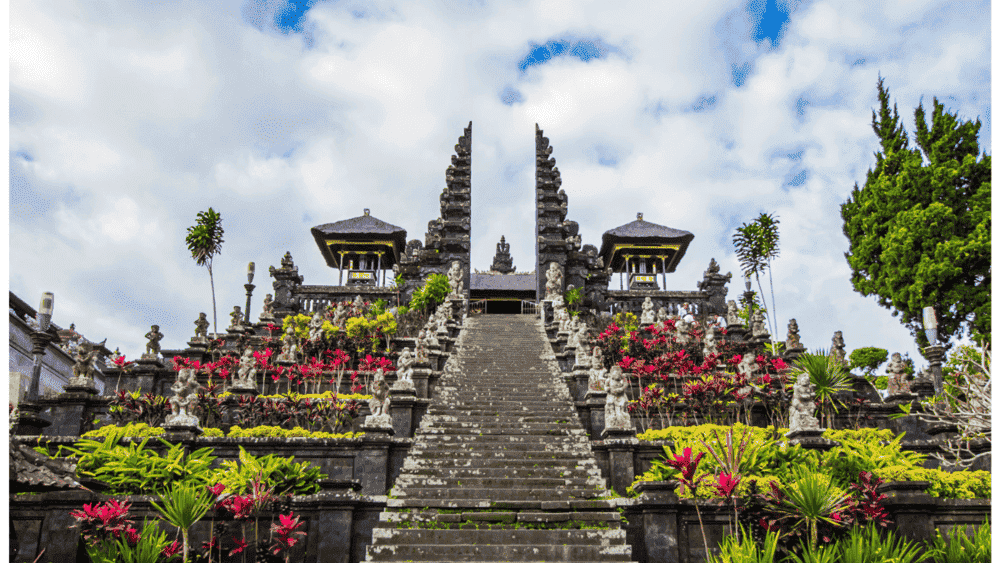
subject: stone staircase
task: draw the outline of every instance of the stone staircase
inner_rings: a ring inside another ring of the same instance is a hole
[[[368,550],[367,561],[595,561],[631,561],[631,549],[626,542],[618,511],[614,508],[565,385],[558,373],[547,339],[538,319],[527,315],[488,315],[468,318],[429,409],[415,435],[414,444],[395,483]]]

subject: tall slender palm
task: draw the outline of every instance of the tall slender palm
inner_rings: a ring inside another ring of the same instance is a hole
[[[759,276],[766,268],[770,276],[771,266],[771,260],[777,257],[779,252],[778,243],[779,238],[777,227],[779,221],[771,214],[762,213],[759,217],[749,223],[744,223],[736,229],[733,239],[734,247],[745,277],[753,276],[756,280],[762,299],[766,303]],[[777,335],[777,320],[774,307],[773,276],[771,282],[772,305],[768,317],[772,335]]]
[[[207,211],[199,212],[197,216],[197,225],[188,228],[188,234],[186,238],[187,246],[195,260],[197,265],[207,267],[210,278],[213,306],[213,332],[217,332],[217,313],[212,262],[214,255],[221,253],[222,237],[224,233],[221,216],[210,207]]]
[[[779,220],[771,214],[762,213],[755,221],[759,227],[759,233],[762,255],[767,264],[767,270],[772,297],[771,310],[774,323],[774,330],[773,334],[777,335],[778,325],[778,320],[776,312],[776,305],[773,286],[773,280],[771,264],[772,259],[778,258],[779,252],[779,248],[778,244],[779,240],[778,229]]]

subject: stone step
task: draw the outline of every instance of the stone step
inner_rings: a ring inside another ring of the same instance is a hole
[[[396,480],[395,487],[408,489],[412,487],[429,488],[437,487],[452,488],[472,487],[505,488],[515,489],[526,488],[532,489],[546,487],[603,487],[603,479],[571,477],[531,477],[527,478],[509,477],[434,476],[401,474]]]
[[[491,446],[501,446],[509,444],[566,444],[585,445],[589,443],[585,435],[579,434],[575,435],[559,434],[552,433],[511,435],[496,433],[480,433],[448,434],[419,434],[415,437],[419,442],[427,444],[487,444]]]
[[[586,468],[553,468],[549,467],[527,468],[514,468],[507,466],[493,468],[471,467],[458,467],[441,467],[406,470],[396,479],[400,479],[405,476],[416,477],[430,477],[444,479],[482,478],[537,479],[589,479],[602,476],[596,467]]]
[[[499,425],[509,424],[514,425],[521,425],[537,423],[546,424],[573,424],[580,428],[576,413],[552,416],[532,415],[499,415],[498,411],[488,412],[467,412],[459,414],[447,414],[436,408],[437,413],[429,409],[421,422],[421,426],[433,426],[437,423],[493,423]]]
[[[551,511],[562,512],[590,510],[597,511],[607,511],[616,508],[612,501],[607,499],[576,499],[549,501],[519,499],[515,500],[473,499],[425,499],[403,498],[387,498],[387,510],[400,509],[442,509],[464,511],[474,511],[478,514],[484,511]],[[516,512],[504,512],[504,514],[516,514]]]
[[[442,544],[447,545],[467,543],[481,545],[528,545],[563,544],[607,546],[613,541],[625,541],[625,531],[621,529],[514,529],[425,529],[417,528],[374,528],[373,533],[373,545],[380,545],[388,543],[411,544]]]
[[[543,463],[550,460],[578,460],[592,458],[592,453],[588,450],[575,450],[563,451],[556,449],[520,449],[514,448],[495,450],[471,449],[440,447],[433,447],[422,448],[420,444],[415,444],[409,453],[415,457],[423,457],[429,459],[454,458],[456,462],[460,460],[494,459],[533,460],[537,463]]]
[[[597,468],[596,463],[590,456],[569,457],[552,459],[501,457],[467,457],[461,458],[452,455],[429,458],[408,457],[404,461],[403,471],[432,468],[455,469],[469,468],[486,469],[507,468],[516,469],[532,469],[543,468],[556,469],[561,468],[585,470]]]
[[[393,527],[400,523],[433,523],[439,525],[450,525],[459,526],[464,523],[475,523],[478,529],[491,528],[505,529],[517,524],[565,526],[574,523],[604,526],[611,528],[620,527],[621,517],[617,511],[581,511],[541,512],[537,506],[513,512],[463,512],[459,510],[441,511],[437,509],[405,510],[394,510],[380,513],[378,526]],[[488,519],[483,515],[489,515]]]
[[[587,500],[596,499],[606,493],[591,486],[558,488],[481,488],[461,486],[456,488],[434,487],[428,487],[418,488],[411,485],[398,488],[393,488],[390,495],[400,499],[410,498],[423,500],[436,499],[473,499],[512,500],[516,501],[527,500],[549,501],[568,500]]]
[[[571,428],[568,424],[535,426],[528,428],[519,425],[515,426],[500,427],[464,426],[436,424],[432,427],[418,428],[415,432],[415,436],[437,436],[441,435],[452,436],[469,436],[467,435],[516,437],[523,436],[542,436],[546,437],[561,436],[586,436],[585,430],[581,428]]]
[[[603,561],[631,561],[631,548],[623,542],[616,545],[601,546],[587,545],[553,545],[549,544],[527,545],[484,545],[468,544],[434,545],[405,544],[387,545],[372,545],[368,547],[368,561],[436,561],[440,560],[457,561],[576,561],[584,560]]]

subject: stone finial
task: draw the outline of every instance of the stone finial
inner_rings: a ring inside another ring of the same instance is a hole
[[[201,387],[197,380],[194,369],[186,368],[179,370],[175,382],[171,388],[175,394],[170,399],[171,414],[167,416],[164,422],[164,426],[176,426],[199,427],[198,419],[193,413],[197,405],[197,394]]]
[[[637,220],[639,221],[643,221],[643,214],[642,212],[638,212],[637,215]]]
[[[624,379],[620,366],[614,365],[610,370],[606,387],[607,395],[605,405],[605,430],[630,430],[634,428],[630,415],[627,410],[628,399],[627,394],[628,386]]]
[[[515,271],[510,253],[510,244],[505,242],[505,237],[501,236],[500,242],[497,244],[495,257],[491,266],[490,270],[498,273],[507,274]]]
[[[414,369],[414,365],[416,361],[415,356],[411,353],[409,348],[404,348],[401,353],[397,361],[397,381],[392,385],[392,390],[415,391],[415,386],[412,379]]]
[[[244,316],[239,305],[235,305],[233,310],[230,314],[231,320],[231,324],[229,329],[237,329],[241,327],[244,321]]]
[[[795,350],[803,348],[800,341],[798,325],[794,318],[789,321],[785,350]]]
[[[205,312],[200,312],[197,320],[194,321],[195,327],[195,333],[194,340],[198,342],[203,342],[207,341],[207,332],[210,325]]]
[[[846,351],[842,331],[835,331],[832,341],[832,345],[830,354],[839,364],[846,365]]]
[[[653,324],[656,320],[656,315],[654,309],[654,305],[651,300],[651,298],[647,296],[642,304],[642,310],[640,320],[640,324],[646,325]]]
[[[910,392],[910,384],[907,380],[906,365],[899,352],[893,353],[889,362],[886,367],[887,377],[887,394],[888,396]]]
[[[282,268],[286,269],[290,269],[294,267],[294,264],[292,256],[288,250],[282,258],[280,262]]]
[[[726,319],[727,327],[730,327],[742,324],[742,320],[739,316],[738,308],[735,300],[729,300],[727,303],[727,310]]]
[[[803,372],[798,375],[793,387],[793,396],[790,409],[788,436],[798,432],[818,432],[820,428],[818,420],[814,415],[815,407],[815,389],[810,380],[808,372]]]
[[[161,350],[160,343],[164,336],[163,333],[159,332],[159,325],[152,325],[150,331],[145,336],[148,342],[147,342],[144,356],[149,356],[154,358],[158,356]]]
[[[364,428],[392,428],[392,424],[390,412],[390,405],[391,397],[389,389],[385,379],[383,369],[379,368],[376,372],[370,388],[371,397],[368,402],[369,407],[371,414],[368,416],[363,425]]]
[[[273,306],[274,306],[273,298],[272,294],[268,293],[265,297],[262,304],[262,311],[258,318],[262,321],[274,320]]]

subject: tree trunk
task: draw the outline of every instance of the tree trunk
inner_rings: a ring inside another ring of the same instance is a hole
[[[217,325],[217,315],[216,300],[214,288],[214,279],[211,264],[208,264],[207,266],[210,277],[210,282],[212,294],[213,314],[213,331],[216,335],[218,334]]]

